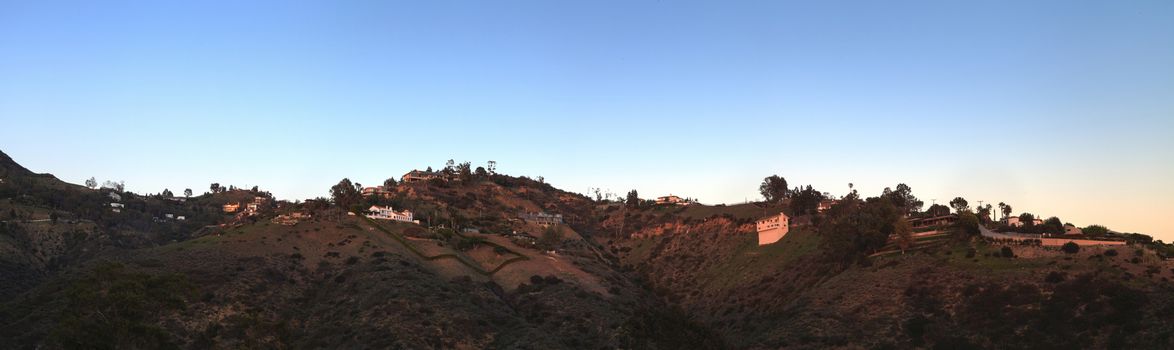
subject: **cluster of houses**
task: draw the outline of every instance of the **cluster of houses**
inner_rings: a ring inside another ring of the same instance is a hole
[[[518,218],[528,223],[539,225],[543,227],[548,227],[554,225],[558,225],[563,223],[563,214],[551,214],[544,212],[539,212],[533,213],[527,212],[518,214]]]
[[[275,217],[270,222],[274,223],[287,226],[293,226],[300,222],[300,220],[308,219],[312,216],[310,214],[301,212],[292,212],[288,214],[280,214]]]
[[[240,214],[248,216],[255,215],[268,201],[268,197],[255,196],[251,202],[245,204],[245,208]],[[237,202],[232,203],[227,203],[222,206],[222,211],[225,213],[235,213],[241,210],[241,203]]]

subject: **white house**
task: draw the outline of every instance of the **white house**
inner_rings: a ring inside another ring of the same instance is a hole
[[[781,213],[765,217],[758,220],[757,223],[758,243],[760,246],[777,242],[789,232],[789,218],[785,213]]]
[[[418,221],[413,219],[413,213],[408,210],[396,211],[390,206],[383,207],[379,206],[372,206],[367,210],[371,213],[366,216],[373,219],[401,221],[404,222],[420,223]]]
[[[687,205],[690,203],[685,199],[675,195],[669,194],[671,195],[658,197],[656,200],[656,204],[661,205],[668,204],[683,205]]]

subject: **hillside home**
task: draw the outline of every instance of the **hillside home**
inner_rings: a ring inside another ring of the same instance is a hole
[[[121,197],[118,193],[112,192],[108,193],[108,195],[109,198],[114,201],[121,201],[122,198]]]
[[[828,199],[829,200],[824,200],[819,203],[818,208],[817,208],[820,213],[824,212],[829,209],[833,206],[838,203],[838,200],[834,200]]]
[[[438,178],[440,174],[436,172],[432,172],[413,170],[401,176],[401,183],[408,183],[431,180],[431,179]]]
[[[952,225],[958,221],[958,216],[954,214],[925,218],[917,218],[909,219],[910,225],[915,229],[934,227],[943,227]]]
[[[253,213],[257,212],[261,206],[257,203],[248,203],[246,206],[246,212]]]
[[[563,224],[563,216],[560,214],[549,214],[545,212],[539,212],[537,213],[524,213],[519,215],[518,217],[528,223],[537,224],[544,227],[552,225]]]
[[[175,215],[171,213],[167,213],[163,216],[168,219],[175,219]]]
[[[361,195],[364,197],[368,197],[374,195],[379,195],[385,197],[390,195],[389,189],[384,186],[377,186],[373,187],[366,187],[361,190]]]
[[[175,219],[179,221],[185,221],[186,219],[186,217],[181,215],[182,216],[176,216]]]
[[[238,211],[240,208],[240,203],[230,203],[228,204],[224,204],[222,207],[223,212],[228,213],[232,213]]]
[[[1004,219],[1005,223],[1007,226],[1016,227],[1022,227],[1024,223],[1021,223],[1019,218],[1017,217],[1011,216],[1013,217],[1007,217]]]
[[[366,216],[373,219],[387,220],[391,220],[405,222],[419,223],[419,221],[413,219],[413,213],[408,210],[396,211],[390,206],[383,207],[379,206],[372,206],[367,210],[371,213]]]
[[[661,205],[669,204],[678,205],[688,205],[689,203],[687,200],[678,196],[670,194],[671,195],[658,197],[656,200],[656,204]]]
[[[781,213],[765,217],[757,220],[758,245],[764,245],[774,243],[778,241],[789,232],[789,218],[785,213]]]
[[[1066,224],[1065,226],[1064,224],[1065,234],[1068,235],[1081,235],[1083,234],[1083,230],[1071,224]]]

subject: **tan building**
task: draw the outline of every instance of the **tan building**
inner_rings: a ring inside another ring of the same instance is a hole
[[[777,242],[789,232],[789,218],[784,212],[779,214],[761,218],[757,222],[758,243],[760,246]]]
[[[226,213],[232,213],[237,211],[241,208],[239,203],[228,203],[230,204],[225,204],[222,206],[222,210]]]
[[[1071,224],[1066,224],[1064,227],[1066,236],[1067,235],[1081,235],[1083,234],[1083,230]]]

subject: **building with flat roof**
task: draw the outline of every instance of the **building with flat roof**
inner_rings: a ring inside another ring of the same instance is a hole
[[[758,245],[764,245],[774,243],[780,240],[789,232],[789,227],[790,221],[788,216],[784,213],[780,213],[762,218],[757,221]]]
[[[401,183],[410,183],[422,181],[427,181],[436,178],[440,178],[440,173],[432,171],[427,171],[413,170],[401,176]]]
[[[413,219],[413,214],[410,210],[396,211],[392,206],[371,206],[368,210],[369,214],[365,215],[369,218],[384,220],[389,220],[405,222],[418,223],[418,221]]]

